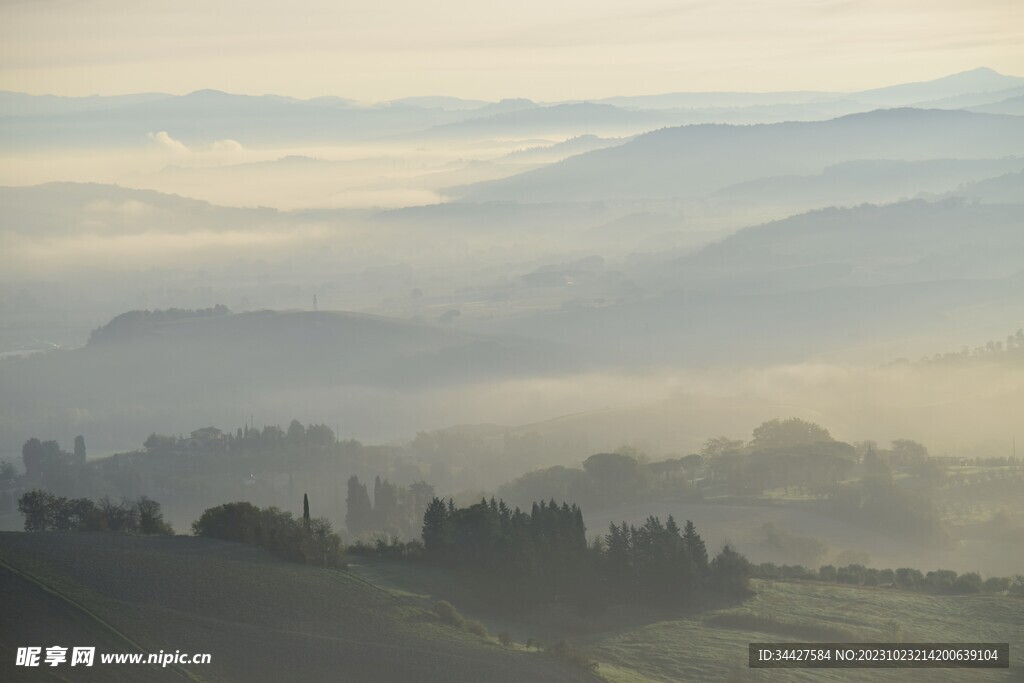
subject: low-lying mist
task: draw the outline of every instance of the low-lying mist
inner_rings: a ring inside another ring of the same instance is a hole
[[[852,442],[872,440],[882,443],[906,437],[926,444],[933,454],[966,457],[1006,457],[1011,455],[1019,416],[1024,408],[1024,370],[1018,363],[906,364],[870,368],[814,363],[758,368],[725,368],[694,370],[665,367],[640,373],[565,370],[541,375],[535,360],[514,362],[532,376],[503,376],[500,367],[488,370],[486,379],[441,364],[427,374],[411,365],[386,383],[345,376],[335,385],[294,379],[288,370],[260,369],[257,377],[218,372],[213,379],[203,365],[153,370],[112,393],[121,383],[93,386],[103,381],[70,358],[79,352],[65,352],[60,374],[15,370],[31,361],[10,361],[1,370],[11,391],[4,393],[4,457],[14,460],[23,441],[34,436],[70,441],[78,433],[88,434],[96,452],[135,448],[152,431],[184,433],[210,423],[228,430],[252,418],[259,424],[287,424],[292,418],[327,424],[366,443],[403,442],[421,431],[475,424],[499,425],[497,432],[555,437],[578,445],[549,464],[575,465],[592,453],[632,445],[654,457],[698,452],[707,439],[719,436],[744,439],[754,425],[776,417],[797,416],[826,426],[837,439]],[[131,407],[123,401],[134,394],[147,399]],[[182,382],[196,373],[193,384]],[[522,471],[538,463],[524,463]]]
[[[1006,457],[1011,455],[1017,425],[1013,416],[1024,410],[1024,369],[1018,365],[987,364],[952,367],[929,365],[901,365],[871,368],[811,363],[762,368],[737,368],[691,371],[667,368],[638,375],[600,373],[504,381],[496,386],[475,386],[446,390],[438,406],[457,406],[459,410],[437,414],[434,424],[489,423],[523,426],[517,431],[586,436],[592,451],[611,450],[628,443],[655,456],[696,452],[711,437],[745,438],[753,426],[779,416],[797,416],[826,426],[837,439],[850,442],[873,440],[882,443],[906,437],[925,443],[934,454],[970,457]]]

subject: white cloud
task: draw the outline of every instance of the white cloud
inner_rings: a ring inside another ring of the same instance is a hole
[[[237,141],[230,139],[214,141],[211,146],[211,151],[218,153],[227,153],[232,154],[244,152],[244,147]]]
[[[188,153],[190,150],[184,143],[171,137],[169,133],[165,131],[161,131],[156,133],[151,132],[147,134],[148,138],[162,149],[175,153]]]

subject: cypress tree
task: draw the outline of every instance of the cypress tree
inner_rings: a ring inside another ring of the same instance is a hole
[[[684,546],[692,559],[697,570],[702,575],[706,573],[708,566],[708,557],[705,543],[697,532],[691,520],[687,520],[684,529]]]
[[[77,465],[84,465],[86,461],[86,445],[83,435],[75,436],[74,445],[74,460]]]
[[[442,558],[448,550],[447,546],[450,540],[450,514],[443,501],[435,496],[427,506],[424,516],[422,531],[422,537],[426,553],[433,558]]]
[[[348,495],[346,501],[346,526],[350,534],[356,537],[372,529],[373,511],[366,486],[359,481],[357,476],[352,476],[348,481]]]

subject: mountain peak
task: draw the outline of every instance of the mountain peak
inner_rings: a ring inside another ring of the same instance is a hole
[[[1004,76],[1004,75],[989,67],[982,66],[954,74],[953,76],[979,75],[994,76]]]
[[[854,97],[874,104],[886,106],[905,106],[973,93],[994,92],[1024,85],[1024,78],[1000,74],[987,66],[973,69],[925,81],[898,84],[891,86],[866,90],[855,94]]]
[[[208,98],[227,97],[231,94],[215,89],[200,89],[187,94],[185,97],[192,98]]]

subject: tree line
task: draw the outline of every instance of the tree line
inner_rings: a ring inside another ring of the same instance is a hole
[[[1005,340],[989,340],[985,344],[974,348],[964,345],[960,350],[943,353],[937,353],[930,357],[924,356],[916,363],[920,365],[950,364],[972,360],[980,360],[1000,362],[1007,362],[1024,358],[1024,329],[1019,328],[1015,334],[1008,335]],[[911,362],[905,358],[901,358],[893,361],[892,365],[905,365]]]
[[[329,520],[310,517],[308,498],[304,496],[304,513],[301,520],[275,507],[259,508],[247,502],[228,503],[207,509],[192,526],[193,535],[261,546],[280,558],[290,561],[332,567],[345,567],[343,556],[344,546],[339,535],[335,533]],[[24,518],[24,531],[29,532],[61,531],[82,532],[111,532],[146,535],[174,535],[174,530],[164,519],[159,503],[146,497],[114,503],[106,497],[97,502],[85,498],[71,499],[36,489],[25,493],[19,498],[18,507]]]
[[[935,570],[924,573],[914,568],[883,569],[871,568],[855,563],[843,566],[825,565],[816,570],[800,565],[778,565],[766,562],[752,567],[752,576],[760,579],[808,580],[874,587],[886,587],[909,591],[946,595],[960,595],[978,593],[1007,593],[1011,595],[1024,596],[1024,574],[1011,577],[1001,577],[993,576],[983,580],[977,572],[967,572],[960,574],[952,570]]]
[[[164,501],[167,516],[182,525],[196,518],[212,501],[247,500],[259,506],[285,508],[305,491],[321,502],[321,514],[342,525],[346,512],[345,481],[354,474],[371,482],[378,472],[384,483],[395,480],[413,482],[421,480],[422,470],[395,446],[367,446],[353,439],[338,439],[333,429],[323,424],[304,425],[296,420],[284,426],[244,427],[229,432],[207,427],[182,436],[151,434],[140,449],[86,461],[84,437],[75,438],[74,452],[66,452],[57,441],[31,438],[22,447],[23,468],[16,468],[12,463],[0,462],[0,511],[14,512],[21,493],[39,488],[64,497],[98,499],[107,496],[116,500],[144,495]],[[417,494],[416,502],[408,502],[409,490],[398,488],[400,514],[388,513],[382,516],[387,526],[367,528],[364,532],[380,531],[409,538],[418,536],[423,507],[434,492]]]
[[[588,543],[581,509],[575,504],[548,502],[533,503],[530,512],[509,508],[503,501],[485,500],[461,509],[434,496],[424,510],[421,542],[380,544],[377,550],[462,571],[486,586],[494,600],[505,604],[569,599],[581,607],[600,607],[615,603],[689,605],[706,589],[728,596],[746,595],[750,563],[727,544],[710,562],[704,542],[690,521],[681,530],[670,515],[665,524],[652,515],[643,526],[611,524],[608,535]],[[328,519],[310,517],[308,498],[304,498],[304,513],[301,520],[275,507],[260,508],[248,502],[234,502],[208,508],[191,527],[194,535],[261,546],[284,560],[331,567],[344,567],[344,545]],[[174,534],[163,518],[158,503],[145,497],[116,505],[105,498],[97,504],[87,499],[67,499],[37,489],[24,494],[18,502],[28,531],[109,531],[146,534]]]
[[[37,489],[25,493],[19,498],[18,508],[24,517],[24,531],[109,531],[127,533],[171,535],[175,532],[164,519],[159,503],[144,496],[133,501],[123,500],[118,504],[105,497],[97,503],[87,498],[70,499]]]
[[[230,310],[221,303],[213,307],[202,309],[182,309],[134,310],[117,315],[105,325],[91,331],[87,344],[92,345],[106,343],[127,341],[146,333],[161,324],[193,318],[221,316],[230,314]]]
[[[584,460],[581,469],[558,466],[528,473],[501,487],[498,494],[514,503],[556,497],[577,501],[591,509],[612,508],[658,497],[670,497],[675,499],[700,498],[710,487],[734,495],[760,495],[767,489],[782,488],[788,494],[791,488],[820,498],[829,495],[840,481],[847,478],[858,462],[858,454],[852,445],[835,440],[824,427],[798,418],[769,420],[756,427],[749,442],[722,437],[709,439],[700,453],[649,462],[644,454],[626,446],[613,453],[597,453]]]
[[[708,440],[701,452],[713,483],[734,494],[747,495],[761,495],[766,489],[781,488],[787,495],[792,488],[817,497],[827,496],[838,482],[846,478],[857,463],[858,458],[855,448],[849,444],[833,439],[828,430],[814,423],[797,418],[771,420],[763,423],[753,430],[751,439],[747,442],[721,437]]]
[[[728,545],[709,561],[705,544],[690,521],[681,530],[671,516],[664,524],[653,515],[641,526],[611,524],[608,535],[588,543],[581,509],[574,504],[550,502],[533,503],[530,512],[509,508],[503,501],[485,500],[464,508],[456,508],[452,502],[434,498],[425,511],[422,539],[424,561],[463,571],[485,586],[495,601],[511,604],[540,601],[569,600],[584,608],[599,608],[618,603],[683,606],[695,604],[704,592],[733,597],[746,595],[750,567],[745,558]]]
[[[399,486],[379,476],[375,477],[372,502],[366,485],[354,474],[348,479],[347,488],[345,526],[352,538],[366,537],[373,532],[378,532],[387,537],[413,538],[417,535],[428,503],[434,496],[434,487],[421,480],[406,487]]]
[[[497,495],[513,504],[529,505],[536,500],[561,499],[572,500],[591,509],[605,509],[638,502],[668,495],[677,498],[696,494],[692,484],[692,477],[702,463],[701,456],[694,455],[649,464],[644,455],[634,449],[625,447],[615,452],[594,454],[583,461],[581,469],[558,466],[529,472],[499,487]]]
[[[24,479],[38,486],[52,491],[69,492],[85,467],[87,454],[84,436],[78,435],[74,441],[73,453],[62,449],[57,441],[53,440],[42,441],[34,437],[27,440],[22,447],[22,458],[24,470]],[[11,476],[12,481],[16,478]]]
[[[958,573],[951,570],[877,569],[854,563],[844,566],[825,565],[816,570],[800,565],[752,564],[727,543],[710,561],[705,543],[690,520],[681,529],[671,515],[665,523],[651,515],[642,526],[610,524],[609,533],[588,543],[580,507],[552,501],[533,505],[529,514],[493,499],[462,508],[434,496],[423,516],[422,540],[345,546],[328,519],[310,517],[308,497],[304,496],[302,519],[274,507],[260,508],[247,502],[228,503],[207,509],[192,526],[193,535],[260,546],[287,561],[344,569],[346,551],[441,565],[466,574],[485,587],[493,601],[504,604],[570,600],[580,607],[594,609],[625,603],[685,607],[699,604],[707,592],[731,598],[749,595],[748,579],[809,580],[949,595],[988,593],[1024,596],[1024,576],[983,578],[975,572]],[[114,532],[147,535],[174,535],[174,531],[164,519],[158,502],[145,497],[115,503],[109,500],[70,499],[34,489],[22,495],[18,503],[26,531]]]

